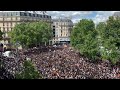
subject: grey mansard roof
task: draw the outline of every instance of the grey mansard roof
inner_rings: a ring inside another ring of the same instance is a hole
[[[2,16],[6,17],[19,16],[23,16],[36,17],[47,18],[51,18],[51,16],[47,15],[40,14],[36,14],[27,12],[20,12],[16,11],[18,12],[0,12],[0,17],[4,17]]]

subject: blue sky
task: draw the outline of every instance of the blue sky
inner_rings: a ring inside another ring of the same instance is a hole
[[[100,22],[106,21],[108,18],[108,17],[113,15],[114,13],[115,12],[117,11],[46,11],[48,12],[46,13],[52,16],[52,18],[65,17],[71,17],[73,22],[76,23],[80,20],[83,19],[87,18],[85,19],[91,19],[97,24]]]

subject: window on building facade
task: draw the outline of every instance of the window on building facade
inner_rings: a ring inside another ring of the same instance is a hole
[[[37,14],[37,17],[39,17],[39,14]]]
[[[4,23],[3,21],[3,26],[5,26]]]
[[[54,25],[53,27],[55,27]]]
[[[45,15],[43,15],[43,18],[45,18]]]
[[[17,11],[15,16],[18,16],[19,14]]]
[[[31,13],[29,13],[29,16],[31,16]]]
[[[11,22],[13,20],[12,16],[11,18]]]
[[[36,19],[38,16],[38,14],[35,14]]]
[[[42,18],[42,15],[40,15],[40,18]]]
[[[3,27],[3,33],[5,31],[5,27]]]
[[[58,31],[56,31],[55,34],[58,35]]]
[[[9,23],[5,23],[7,24],[7,28]]]
[[[13,16],[12,12],[11,14],[10,12],[10,16]]]
[[[9,15],[7,12],[6,14],[7,18]]]
[[[16,16],[16,20],[17,22],[17,18]]]
[[[7,26],[7,32],[9,32],[9,28]]]
[[[25,13],[27,14],[25,15],[29,17],[29,13]]]
[[[10,24],[11,28],[12,26],[12,21]]]
[[[55,32],[55,29],[53,29],[53,32]]]
[[[33,17],[35,17],[35,14],[33,14]]]
[[[27,13],[24,13],[24,16],[27,16]]]

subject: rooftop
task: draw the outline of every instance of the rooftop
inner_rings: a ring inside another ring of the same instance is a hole
[[[47,18],[51,18],[51,16],[47,15],[40,14],[36,13],[36,14],[28,12],[23,12],[21,11],[17,12],[19,11],[14,12],[16,11],[12,12],[0,12],[0,18],[1,16],[4,17],[2,16],[6,17],[19,16],[23,16],[36,17],[40,17]]]

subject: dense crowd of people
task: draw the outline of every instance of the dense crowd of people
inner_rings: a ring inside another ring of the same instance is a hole
[[[63,47],[65,48],[60,47],[58,50],[58,48],[48,47],[40,47],[42,48],[37,49],[39,48],[30,49],[25,51],[20,52],[19,57],[19,59],[17,60],[6,58],[6,60],[3,60],[5,64],[6,70],[11,73],[13,74],[16,72],[21,70],[22,68],[23,61],[27,58],[31,58],[31,59],[36,66],[40,73],[42,74],[43,78],[52,79],[118,79],[120,75],[119,74],[119,67],[111,67],[111,65],[109,62],[103,61],[99,63],[92,63],[86,58],[82,56],[77,52],[69,47]]]
[[[14,75],[13,75],[7,71],[3,68],[0,68],[0,79],[14,79],[15,78]]]
[[[97,64],[91,63],[87,61],[87,58],[83,58],[83,57],[79,55],[80,54],[76,52],[72,50],[72,51],[68,48],[63,48],[65,49],[50,51],[52,52],[45,52],[37,55],[33,54],[28,55],[29,59],[30,57],[36,65],[38,69],[43,76],[46,76],[43,78],[48,78],[53,79],[51,78],[55,79],[53,78],[69,79],[73,78],[74,79],[83,79],[81,78],[85,79],[88,78],[92,79],[96,78],[100,79],[109,78],[117,78],[116,75],[119,70],[118,69],[120,68],[112,68],[109,63],[105,62]]]

